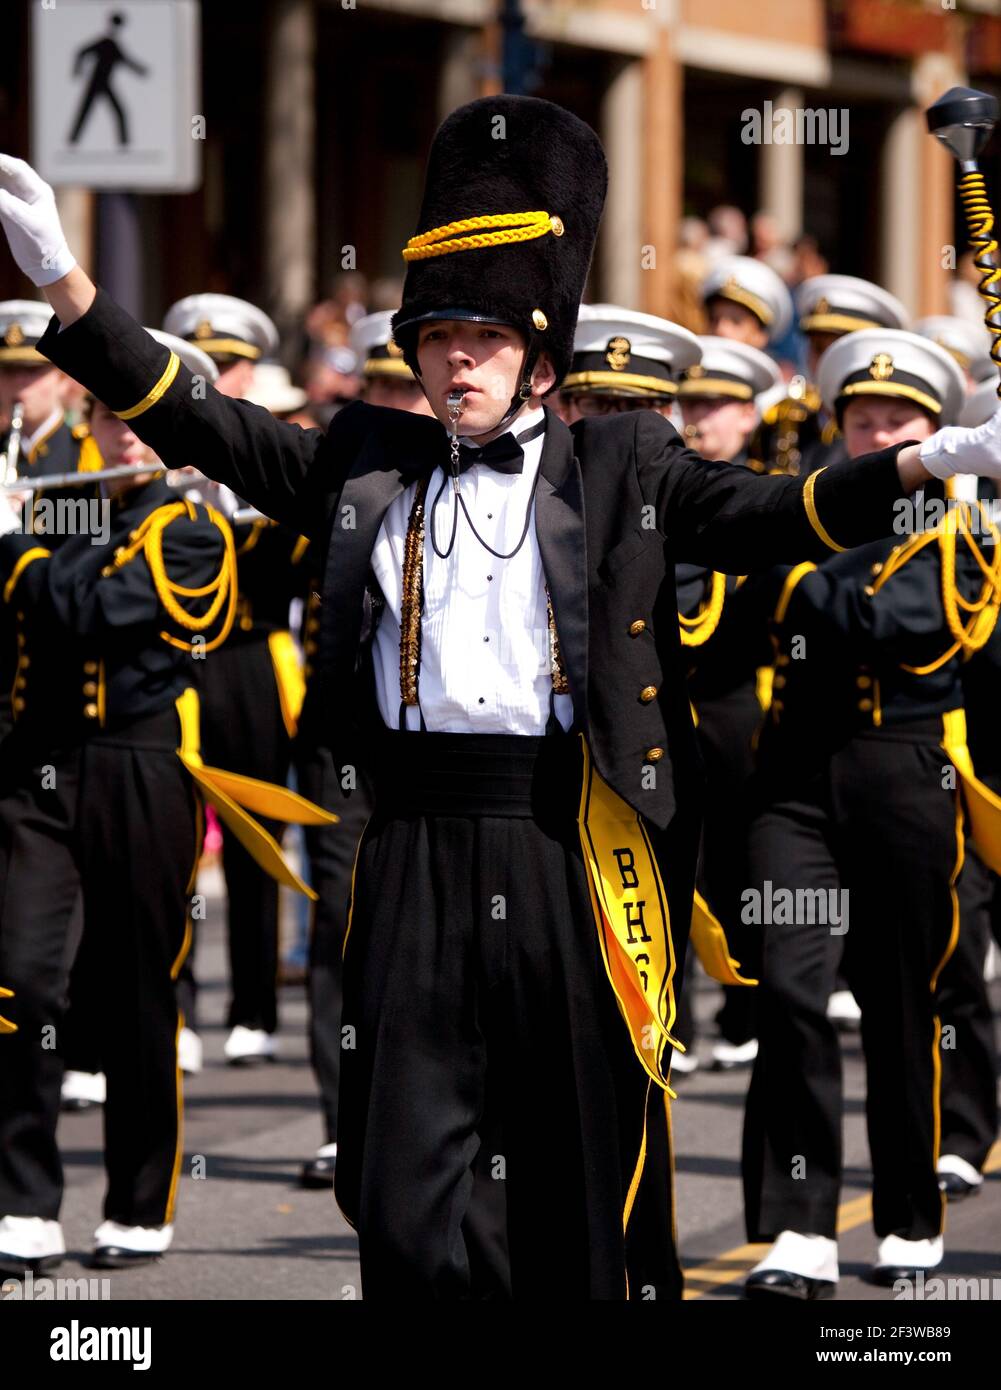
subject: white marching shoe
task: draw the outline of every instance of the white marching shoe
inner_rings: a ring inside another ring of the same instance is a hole
[[[95,1232],[92,1265],[101,1268],[127,1268],[153,1262],[169,1248],[173,1235],[173,1226],[169,1224],[159,1227],[129,1227],[115,1221],[105,1220]]]
[[[873,1282],[891,1287],[897,1280],[914,1278],[918,1271],[930,1270],[940,1264],[944,1256],[944,1241],[941,1235],[934,1238],[911,1240],[891,1235],[880,1242],[871,1275]]]
[[[190,1028],[184,1027],[179,1034],[177,1052],[178,1065],[182,1073],[186,1075],[198,1075],[203,1069],[203,1046],[200,1036]]]
[[[224,1046],[224,1055],[229,1064],[244,1064],[276,1059],[278,1054],[277,1042],[274,1036],[260,1029],[252,1029],[237,1024],[231,1031]]]
[[[22,1275],[28,1271],[37,1274],[57,1266],[65,1254],[65,1245],[60,1222],[36,1217],[11,1216],[0,1217],[0,1272]]]
[[[745,1297],[783,1297],[804,1300],[816,1300],[833,1296],[839,1277],[836,1239],[786,1230],[781,1233],[762,1260],[750,1271],[745,1284]]]
[[[856,1031],[861,1025],[861,1010],[851,990],[838,990],[831,994],[829,998],[826,1013],[828,1019],[832,1021],[840,1031]]]
[[[103,1073],[90,1073],[72,1070],[65,1070],[63,1078],[61,1092],[61,1108],[65,1111],[81,1111],[106,1104],[106,1079]]]
[[[699,1068],[699,1059],[695,1052],[690,1050],[685,1053],[675,1050],[671,1058],[671,1075],[687,1076],[693,1073]]]
[[[711,1070],[716,1071],[728,1071],[752,1065],[758,1054],[758,1039],[751,1039],[742,1044],[734,1044],[721,1040],[714,1043],[712,1049]]]
[[[955,1202],[977,1193],[983,1185],[983,1175],[971,1164],[956,1154],[944,1154],[939,1159],[937,1166],[938,1186],[945,1195],[948,1201]]]

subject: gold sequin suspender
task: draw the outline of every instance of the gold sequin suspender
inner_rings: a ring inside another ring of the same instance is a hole
[[[419,677],[421,653],[421,619],[423,588],[423,558],[425,523],[425,504],[430,478],[424,478],[418,483],[410,514],[404,548],[402,582],[400,658],[400,691],[402,704],[416,707],[419,702]],[[548,633],[553,688],[554,694],[569,694],[569,685],[563,663],[548,584],[546,590]]]

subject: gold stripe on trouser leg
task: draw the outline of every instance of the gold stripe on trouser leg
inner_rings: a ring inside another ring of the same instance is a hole
[[[956,859],[949,883],[952,908],[952,924],[946,948],[933,973],[929,986],[931,993],[935,991],[941,971],[953,953],[958,941],[960,926],[959,900],[956,886],[965,858],[965,843],[963,829],[963,804],[961,792],[957,787],[955,794],[955,815]],[[940,1153],[941,1127],[941,1059],[940,1054],[941,1020],[936,1012],[933,1017],[934,1026],[933,1045],[933,1167],[936,1171]],[[945,1229],[947,1202],[945,1194],[941,1192],[941,1231]]]
[[[178,1008],[174,1047],[175,1055],[175,1083],[177,1130],[174,1159],[165,1216],[165,1225],[173,1221],[180,1170],[183,1154],[183,1077],[179,1065],[178,1052],[180,1032],[185,1028],[185,1015]],[[195,844],[192,868],[188,878],[186,892],[189,897],[196,881],[204,830],[204,813],[202,797],[195,790],[196,810]],[[193,933],[190,909],[186,911],[184,936],[181,947],[171,969],[171,980],[175,981],[186,958],[192,942]]]
[[[183,1080],[177,1057],[180,1033],[184,1026],[184,1016],[179,1009],[177,1027],[175,1033],[175,1082],[177,1129],[177,1138],[175,1148],[175,1155],[168,1195],[164,1224],[173,1223],[180,1169],[183,1155]]]

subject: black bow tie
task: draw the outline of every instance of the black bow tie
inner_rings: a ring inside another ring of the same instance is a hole
[[[459,469],[460,475],[476,464],[482,464],[500,473],[507,474],[519,474],[523,471],[524,457],[523,444],[537,438],[545,429],[545,418],[517,436],[512,431],[508,431],[482,446],[459,446]],[[446,466],[446,474],[451,470]]]

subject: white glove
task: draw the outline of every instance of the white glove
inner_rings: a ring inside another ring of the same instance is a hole
[[[11,493],[6,491],[0,491],[0,536],[21,530],[21,513],[24,503],[24,495]]]
[[[44,287],[62,278],[77,264],[69,249],[61,226],[53,190],[27,162],[7,155],[0,155],[0,219],[14,258],[20,269],[38,287]]]
[[[920,444],[919,457],[922,464],[934,477],[944,480],[956,474],[972,473],[995,478],[1001,477],[1001,407],[991,418],[981,425],[973,428],[950,426],[942,428]]]

